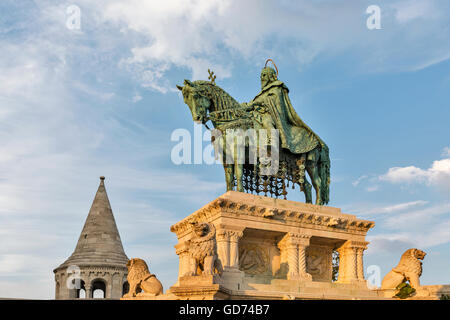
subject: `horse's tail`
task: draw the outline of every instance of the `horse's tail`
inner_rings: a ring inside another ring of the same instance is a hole
[[[319,173],[321,180],[321,198],[324,205],[326,205],[329,201],[329,197],[330,175],[330,164],[329,151],[328,147],[324,144],[323,143],[320,153],[319,161],[318,165],[319,169]]]

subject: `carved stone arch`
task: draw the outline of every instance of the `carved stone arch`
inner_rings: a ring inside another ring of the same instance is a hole
[[[98,277],[94,278],[91,282],[92,298],[109,298],[107,292],[108,283],[104,278]]]
[[[84,279],[82,278],[78,279],[73,279],[72,283],[73,287],[74,288],[67,288],[69,292],[69,298],[74,299],[80,299],[80,298],[84,299],[86,296],[86,283]]]

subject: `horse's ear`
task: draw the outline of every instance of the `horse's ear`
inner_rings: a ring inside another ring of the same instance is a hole
[[[177,88],[181,91],[182,91],[183,87],[178,85],[176,85]]]
[[[185,85],[194,86],[194,84],[189,80],[185,79],[184,82]]]

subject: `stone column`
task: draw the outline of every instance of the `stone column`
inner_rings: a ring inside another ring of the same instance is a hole
[[[243,235],[243,231],[237,230],[231,230],[227,228],[222,226],[216,232],[216,239],[217,251],[218,257],[221,262],[224,269],[239,269],[239,240]]]
[[[339,271],[338,282],[345,283],[353,282],[357,280],[356,265],[356,250],[351,245],[350,241],[347,241],[344,245],[337,250],[339,253]]]
[[[367,249],[368,242],[360,242],[356,244],[357,246],[357,277],[358,281],[365,281],[364,276],[363,252]]]
[[[357,279],[361,281],[361,280],[364,281],[364,277],[363,260],[363,249],[359,248],[357,250]]]
[[[311,280],[312,276],[306,272],[306,249],[309,245],[310,239],[309,235],[296,234],[292,233],[288,233],[280,242],[280,246],[281,250],[285,250],[287,254],[288,271],[287,275],[288,279],[293,279]]]
[[[92,299],[93,297],[93,290],[92,283],[93,277],[95,277],[92,272],[88,271],[86,271],[85,285],[86,295],[86,299]]]
[[[345,249],[341,247],[342,248],[338,248],[337,251],[339,254],[339,262],[338,277],[337,282],[342,283],[346,282],[346,259],[345,255],[346,253]]]
[[[300,242],[298,246],[299,264],[299,274],[300,278],[307,280],[312,280],[312,276],[306,271],[306,248],[307,246],[301,243]],[[309,240],[308,238],[308,242],[309,244]]]
[[[230,253],[229,267],[232,268],[239,269],[239,247],[238,243],[240,238],[244,235],[242,231],[229,231],[229,255]]]
[[[295,243],[290,242],[292,241],[288,241],[286,245],[287,254],[288,262],[288,271],[289,269],[288,276],[287,274],[288,279],[294,279],[298,278],[299,274],[299,264],[298,245]]]
[[[347,271],[347,276],[348,276],[347,280],[351,282],[357,280],[357,265],[356,248],[354,247],[350,247],[348,248],[347,249],[347,260],[348,264]]]
[[[89,282],[89,284],[85,284],[86,296],[85,298],[87,299],[91,299],[92,297],[92,286],[90,284]]]
[[[339,253],[339,271],[338,282],[350,283],[357,281],[364,281],[363,258],[363,251],[366,247],[367,243],[358,241],[347,241],[344,245],[337,250]]]
[[[190,259],[188,249],[186,242],[182,242],[184,243],[179,243],[175,245],[176,253],[179,257],[179,269],[178,278],[182,277],[183,276],[189,271],[190,265]]]
[[[222,264],[223,268],[231,266],[230,265],[230,252],[229,233],[225,230],[224,230],[217,231],[216,236],[217,251],[218,257]]]
[[[105,291],[105,298],[117,298],[114,295],[115,284],[114,281],[114,271],[111,272],[113,273],[109,273],[108,275],[109,289],[107,294]]]
[[[230,290],[240,290],[243,285],[244,272],[239,269],[239,241],[243,235],[243,231],[230,228],[223,225],[219,225],[216,234],[217,254],[223,268],[223,272],[221,278],[221,285]]]

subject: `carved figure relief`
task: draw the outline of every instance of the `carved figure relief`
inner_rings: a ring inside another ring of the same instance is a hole
[[[323,257],[322,257],[319,255],[314,254],[307,257],[307,272],[311,274],[312,275],[319,275],[323,273],[324,266],[323,265]]]
[[[331,265],[331,252],[329,248],[316,247],[308,247],[307,251],[306,264],[307,273],[311,274],[313,276],[313,280],[331,280],[330,275]]]
[[[251,244],[244,244],[240,246],[239,260],[240,262],[240,270],[241,270],[248,274],[253,274],[253,275],[266,273],[269,267],[269,259],[264,249],[257,245]]]

